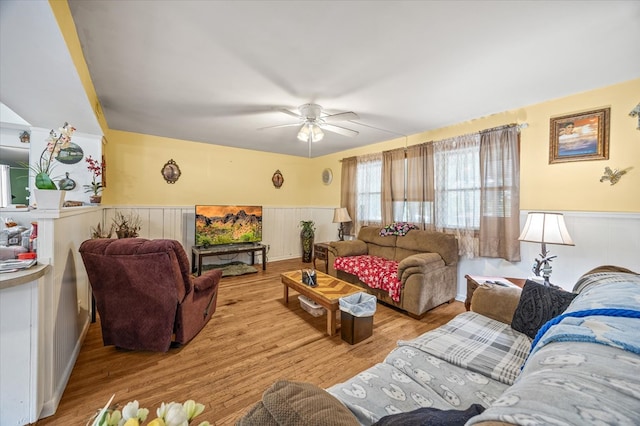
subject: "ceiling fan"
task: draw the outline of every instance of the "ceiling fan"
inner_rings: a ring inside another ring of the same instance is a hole
[[[298,119],[297,123],[288,124],[265,127],[259,130],[273,128],[296,126],[301,126],[297,136],[298,140],[305,142],[317,142],[323,139],[324,135],[324,130],[350,137],[356,137],[360,132],[333,124],[334,122],[356,120],[360,118],[355,112],[347,112],[330,115],[323,112],[322,107],[317,104],[308,103],[298,107],[299,113],[293,112],[287,109],[278,109],[282,112]]]

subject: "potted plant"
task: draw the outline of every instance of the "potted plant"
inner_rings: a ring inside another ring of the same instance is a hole
[[[114,229],[114,225],[113,223],[107,233],[106,229],[103,229],[101,223],[98,223],[96,227],[91,227],[91,237],[92,239],[103,238],[111,238]]]
[[[113,219],[113,222],[115,226],[115,231],[118,238],[134,238],[138,236],[138,232],[141,228],[141,219],[137,213],[131,212],[124,214],[122,212],[116,211],[115,216]]]
[[[103,188],[101,180],[97,181],[96,179],[102,175],[103,165],[91,156],[86,158],[87,166],[88,170],[92,173],[92,180],[91,184],[83,185],[86,193],[94,193],[90,197],[90,202],[94,204],[99,204],[101,201],[101,197],[100,193]]]
[[[302,260],[305,263],[310,263],[312,259],[313,246],[315,233],[315,225],[313,221],[301,221],[300,223],[301,231],[300,235],[303,255]]]
[[[62,206],[64,199],[64,192],[60,191],[53,180],[51,174],[55,165],[53,163],[62,149],[70,146],[72,134],[76,129],[65,122],[63,127],[59,128],[59,134],[56,134],[52,128],[47,139],[47,146],[42,152],[37,162],[33,165],[25,164],[35,175],[35,197],[39,208],[44,209],[58,209]],[[48,192],[50,191],[59,191],[57,192]]]

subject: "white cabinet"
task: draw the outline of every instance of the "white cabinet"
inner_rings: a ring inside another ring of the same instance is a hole
[[[35,266],[27,272],[22,272],[28,277],[20,277],[19,284],[15,285],[16,281],[11,282],[7,279],[2,279],[0,290],[0,425],[10,426],[34,423],[39,417],[43,402],[38,387],[39,364],[42,351],[40,350],[43,340],[43,332],[39,310],[40,293],[44,282],[43,275],[49,265]]]

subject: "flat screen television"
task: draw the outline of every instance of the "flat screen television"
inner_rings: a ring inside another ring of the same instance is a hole
[[[260,242],[262,239],[262,206],[209,205],[195,205],[195,244],[199,247],[207,247],[216,245]]]

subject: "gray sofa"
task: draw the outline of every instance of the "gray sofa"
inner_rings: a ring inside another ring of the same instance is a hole
[[[481,414],[473,416],[466,422],[466,426],[505,424],[528,425],[636,425],[640,415],[640,324],[640,276],[632,273],[614,272],[586,273],[574,287],[575,298],[541,289],[539,284],[526,285],[512,318],[513,325],[484,316],[493,314],[491,307],[501,303],[500,297],[505,294],[501,288],[480,286],[473,295],[472,311],[461,314],[445,325],[409,341],[401,341],[383,362],[366,370],[344,383],[332,387],[326,390],[352,411],[362,425],[370,425],[391,414],[401,422],[403,414],[425,407],[447,410],[463,410],[477,403],[486,409]],[[525,328],[537,322],[543,324],[533,340],[526,334],[512,328],[520,317],[526,321]],[[554,299],[558,295],[568,302],[566,310],[545,313],[545,298],[557,303]],[[509,322],[508,313],[502,320]],[[553,316],[548,324],[546,316]]]
[[[440,232],[416,230],[410,230],[405,236],[380,236],[381,227],[361,227],[356,240],[331,242],[328,251],[328,264],[329,274],[345,281],[361,286],[366,291],[375,295],[380,300],[407,312],[412,317],[421,318],[427,311],[444,303],[453,301],[457,292],[457,278],[458,250],[457,240],[454,236]],[[398,301],[392,299],[387,291],[369,287],[360,280],[358,276],[334,268],[335,258],[362,255],[376,256],[398,262],[397,275],[401,282],[400,297]]]

